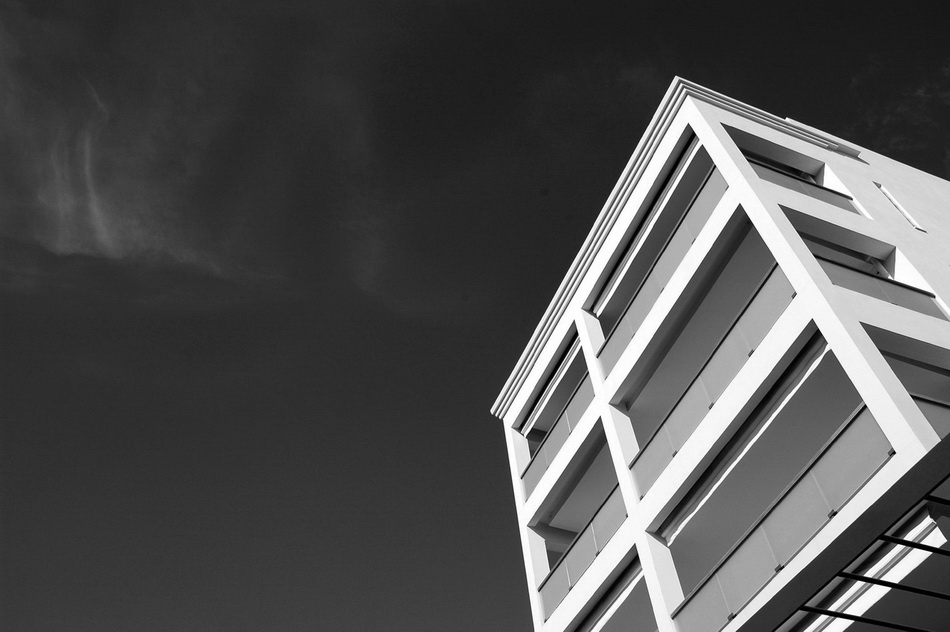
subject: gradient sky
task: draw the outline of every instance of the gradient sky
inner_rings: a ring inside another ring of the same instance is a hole
[[[0,1],[0,629],[39,632],[527,631],[530,619],[503,435],[488,411],[674,75],[679,75],[782,116],[789,116],[944,177],[950,177],[950,59],[944,22],[925,12],[863,9],[857,20],[833,2],[739,12],[722,3],[549,3],[326,0]]]

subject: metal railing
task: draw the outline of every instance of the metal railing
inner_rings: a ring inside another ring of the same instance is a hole
[[[875,298],[927,315],[946,320],[948,319],[936,304],[932,293],[900,282],[855,269],[816,255],[816,259],[828,275],[833,284]]]
[[[618,483],[601,505],[584,528],[575,538],[541,584],[539,588],[545,619],[547,619],[582,576],[619,528],[627,517],[626,509]]]
[[[893,455],[893,450],[870,412],[862,404],[842,429],[756,521],[686,598],[672,614],[681,632],[715,632],[727,624],[752,597],[768,583]]]
[[[847,211],[860,214],[854,205],[851,196],[804,179],[797,178],[771,166],[757,161],[747,156],[753,169],[760,178],[784,188],[802,193],[808,197],[822,201]]]
[[[644,496],[682,447],[728,385],[735,377],[790,303],[794,295],[793,289],[780,269],[773,265],[773,269],[762,283],[751,300],[740,312],[733,324],[670,412],[630,463],[639,493]]]
[[[643,321],[667,283],[727,189],[727,185],[718,170],[713,169],[692,200],[681,221],[631,297],[621,316],[606,337],[606,341],[597,355],[604,368],[605,373],[609,374],[620,355]]]
[[[590,377],[588,374],[576,388],[550,429],[547,433],[521,474],[526,496],[530,496],[553,459],[559,452],[593,400],[593,389]]]

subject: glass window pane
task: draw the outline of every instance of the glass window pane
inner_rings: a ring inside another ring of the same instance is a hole
[[[941,439],[945,438],[950,432],[950,406],[943,405],[918,398],[914,398],[922,412],[929,422],[934,428],[938,435]]]
[[[817,484],[810,474],[806,474],[789,492],[764,520],[761,527],[766,536],[777,559],[777,563],[786,564],[798,550],[827,520],[830,509],[822,496]]]
[[[681,225],[674,234],[663,253],[660,257],[651,273],[651,277],[661,286],[665,286],[684,257],[692,243],[693,237],[685,226]]]
[[[598,358],[606,375],[610,373],[629,342],[629,338],[618,329],[610,339],[606,342],[598,356]]]
[[[793,289],[785,276],[780,269],[775,268],[768,279],[739,320],[737,328],[741,330],[745,339],[749,345],[747,352],[757,347],[785,309],[792,300]]]
[[[651,277],[645,280],[638,293],[622,317],[611,339],[611,343],[615,342],[613,338],[619,336],[624,347],[637,331],[658,297],[662,289]]]
[[[566,566],[563,563],[556,568],[554,572],[540,590],[540,594],[545,617],[549,617],[550,615],[568,593],[570,588]]]
[[[560,451],[569,436],[571,431],[569,425],[563,415],[558,421],[557,421],[547,437],[541,448],[546,454],[546,458],[548,463],[552,462],[554,458]]]
[[[694,236],[698,235],[712,213],[727,188],[725,180],[718,169],[714,169],[703,188],[694,201],[684,221],[688,226],[690,231]]]
[[[717,400],[745,363],[748,358],[749,349],[740,329],[734,327],[723,341],[702,372],[700,377],[711,403]]]
[[[691,385],[665,422],[664,427],[668,435],[672,450],[679,450],[709,411],[710,401],[701,380],[697,379]]]
[[[887,458],[890,446],[870,412],[865,408],[840,436],[835,441],[812,468],[812,473],[818,485],[831,507],[836,510],[840,509],[852,494],[860,488],[864,483]]]
[[[776,564],[767,540],[761,529],[756,529],[733,553],[717,572],[729,612],[735,613],[774,575]]]
[[[548,464],[545,453],[541,451],[536,456],[527,469],[522,478],[526,495],[529,496],[534,490],[544,473],[548,469]]]
[[[591,525],[594,536],[597,552],[601,551],[626,518],[626,510],[620,488],[617,487],[593,519]]]
[[[584,379],[566,409],[566,416],[571,429],[573,429],[586,411],[593,399],[593,389],[590,377],[589,376]]]
[[[662,427],[638,456],[633,465],[632,470],[637,487],[641,496],[645,495],[671,460],[673,449],[668,436]]]
[[[714,576],[701,588],[679,612],[674,619],[680,632],[711,632],[719,629],[727,623],[730,614],[717,580]]]
[[[597,552],[592,530],[588,528],[584,530],[575,541],[562,562],[562,566],[566,566],[568,570],[568,576],[571,586],[575,585],[580,578],[594,560]]]

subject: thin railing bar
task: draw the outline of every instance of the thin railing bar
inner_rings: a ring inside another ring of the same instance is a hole
[[[950,506],[950,500],[945,499],[935,496],[927,494],[929,495],[924,496],[924,501],[931,502],[937,504],[946,506]]]
[[[878,578],[865,576],[848,572],[842,572],[837,575],[842,578],[857,581],[873,584],[893,589],[904,591],[935,598],[950,601],[950,594],[925,589],[889,581]]]
[[[878,539],[890,543],[918,549],[932,553],[950,557],[950,551],[920,543],[907,540],[887,535],[883,535]]]
[[[914,504],[911,508],[900,517],[892,522],[885,532],[894,528],[900,523],[916,512],[921,510],[922,504],[919,502]],[[872,545],[870,545],[860,553],[853,557],[846,567],[856,562],[861,556],[870,551]],[[806,602],[816,598],[819,594],[828,585],[826,584],[813,592]],[[800,611],[807,606],[803,606],[797,610]],[[786,621],[790,620],[790,616]]]
[[[913,627],[895,623],[888,622],[867,617],[840,612],[808,606],[802,606],[800,610],[808,613],[844,619],[860,623],[877,626],[904,632],[933,632],[933,631],[921,628]]]

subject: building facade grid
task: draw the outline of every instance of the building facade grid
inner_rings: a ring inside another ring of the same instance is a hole
[[[675,79],[492,411],[504,424],[534,626],[538,632],[636,630],[675,632],[832,629],[894,600],[883,596],[869,606],[847,605],[840,617],[818,614],[807,602],[950,474],[946,435],[950,428],[950,324],[945,301],[950,294],[950,183],[793,121],[781,119],[684,80]],[[937,527],[913,531],[942,547]],[[927,519],[937,526],[941,519],[933,510]]]

